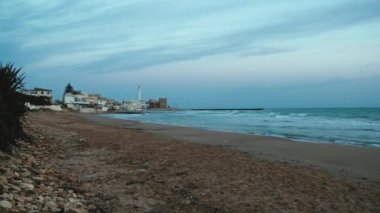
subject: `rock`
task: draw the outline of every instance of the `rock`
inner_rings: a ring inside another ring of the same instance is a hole
[[[31,175],[31,172],[27,170],[23,172],[23,176],[27,177]]]
[[[68,213],[80,213],[81,211],[77,209],[71,208],[70,208],[65,211]]]
[[[6,200],[4,200],[0,202],[0,210],[3,210],[1,211],[6,210],[7,210],[12,208],[12,204],[8,201]]]
[[[25,200],[24,198],[20,196],[21,197],[18,196],[14,198],[16,199],[15,200],[22,204],[26,201]]]
[[[49,201],[45,203],[45,207],[46,207],[51,210],[56,210],[57,208],[57,204],[53,201]]]
[[[9,186],[7,185],[3,185],[3,190],[2,188],[3,193],[5,193],[9,192]]]
[[[18,208],[19,212],[27,212],[27,209],[21,206],[20,208],[19,206],[19,210]]]
[[[40,182],[44,180],[44,178],[39,176],[34,176],[31,178],[35,181]]]
[[[90,204],[88,207],[90,211],[92,210],[93,211],[97,209],[97,208],[94,204]]]
[[[29,191],[33,191],[34,189],[34,185],[32,184],[26,183],[22,183],[21,182],[20,187]]]
[[[88,175],[85,175],[80,178],[80,181],[88,182],[89,181],[93,181],[96,177],[96,175],[92,174]]]
[[[0,151],[0,160],[10,160],[11,158],[9,155]]]
[[[140,173],[148,172],[147,171],[147,169],[142,168],[135,170]]]
[[[8,167],[12,169],[14,171],[19,169],[18,166],[17,166],[14,164],[10,164]]]
[[[68,201],[71,203],[75,203],[76,201],[76,199],[70,198],[68,198]]]
[[[28,178],[24,178],[23,180],[22,178],[22,182],[32,184],[34,183],[34,181]]]
[[[13,198],[13,196],[9,194],[5,193],[3,194],[1,194],[0,197],[1,199],[6,200],[12,200]]]
[[[4,176],[0,176],[0,184],[4,184],[8,183],[8,179]]]
[[[0,167],[0,174],[4,174],[4,173],[8,172],[8,169],[3,167]]]
[[[18,187],[12,184],[9,184],[9,187],[15,191],[17,192],[22,190],[21,189],[21,188]]]
[[[59,208],[64,208],[65,204],[65,202],[63,201],[58,201],[57,204]]]
[[[44,197],[40,195],[38,197],[38,201],[41,202],[45,201],[44,200]]]
[[[14,172],[14,177],[19,178],[20,176],[21,175],[17,172]]]
[[[24,198],[26,202],[33,202],[34,199],[31,197],[29,196]]]

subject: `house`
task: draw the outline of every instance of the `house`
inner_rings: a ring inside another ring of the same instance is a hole
[[[25,100],[25,105],[31,110],[35,110],[44,109],[56,111],[62,111],[62,109],[60,105],[56,104],[53,100],[53,95],[52,90],[48,89],[39,88],[35,88],[30,90],[25,89],[20,91],[22,94],[26,95]]]
[[[159,100],[150,99],[148,102],[149,108],[150,109],[166,109],[168,108],[167,99],[168,98],[159,98]]]
[[[144,110],[148,108],[148,104],[145,103],[147,102],[140,100],[128,100],[130,101],[123,102],[122,106],[122,110],[127,111],[140,111]]]
[[[79,110],[82,108],[88,108],[90,105],[91,104],[86,101],[86,95],[85,95],[78,91],[76,91],[73,93],[69,92],[64,94],[63,102],[65,103],[68,108],[73,109]]]
[[[64,94],[63,99],[63,103],[66,104],[67,108],[81,111],[86,112],[108,111],[109,108],[108,103],[108,99],[103,97],[99,94],[94,94],[77,91],[72,90],[74,91],[67,92]]]
[[[33,88],[35,89],[27,90],[21,90],[21,94],[22,93],[26,95],[42,97],[46,97],[47,98],[52,102],[53,98],[53,95],[52,90],[48,89],[38,88]]]

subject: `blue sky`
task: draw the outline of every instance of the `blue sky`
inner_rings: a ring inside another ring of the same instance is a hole
[[[156,0],[105,1],[101,0],[81,1],[73,0],[59,1],[27,0],[0,1],[0,61],[4,63],[10,61],[22,67],[27,76],[27,87],[52,88],[56,98],[60,98],[65,85],[69,82],[78,90],[99,93],[118,100],[134,99],[137,85],[142,85],[144,99],[166,96],[172,106],[187,108],[198,107],[283,107],[380,106],[380,0],[332,0],[310,1],[285,0],[281,1],[217,0],[188,1]]]

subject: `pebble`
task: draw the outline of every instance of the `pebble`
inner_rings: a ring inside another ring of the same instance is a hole
[[[10,208],[12,208],[12,204],[8,201],[6,200],[2,200],[4,201],[0,201],[0,210],[12,209]]]
[[[10,188],[17,192],[22,190],[21,189],[21,188],[18,187],[12,184],[8,184]]]
[[[38,176],[34,176],[31,178],[35,181],[42,181],[45,179],[42,177]]]
[[[11,157],[4,159],[4,164],[0,164],[0,212],[55,212],[60,210],[66,212],[88,212],[90,203],[87,201],[89,196],[85,196],[76,193],[72,190],[69,190],[70,186],[69,174],[63,176],[55,170],[55,166],[51,164],[51,159],[55,158],[59,159],[56,154],[60,152],[59,147],[53,144],[48,140],[44,140],[36,146],[25,143],[20,144],[18,151],[18,157]],[[77,182],[77,178],[73,176],[73,182]],[[8,156],[4,154],[0,151],[0,156]]]
[[[8,169],[6,168],[0,167],[0,174],[4,174],[4,173],[8,172]]]
[[[33,191],[34,189],[34,185],[32,184],[26,183],[22,183],[21,182],[20,187],[29,191]]]
[[[49,201],[45,204],[45,208],[46,207],[51,210],[53,210],[57,209],[57,204],[53,201]]]

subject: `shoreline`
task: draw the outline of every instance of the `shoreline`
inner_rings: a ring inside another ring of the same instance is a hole
[[[115,126],[149,133],[163,137],[178,140],[184,142],[221,146],[248,154],[254,158],[278,162],[285,162],[293,165],[317,168],[328,172],[339,179],[347,180],[351,182],[365,182],[380,183],[380,149],[373,147],[369,147],[340,144],[308,142],[297,141],[279,137],[250,134],[217,131],[191,127],[176,126],[172,125],[150,123],[106,117],[99,115],[80,114],[82,117],[99,124]]]
[[[265,152],[260,146],[274,143],[278,144],[297,143],[293,142],[277,142],[264,137],[255,137],[255,143],[246,139],[247,135],[231,134],[186,128],[144,124],[135,122],[112,119],[86,114],[63,112],[38,112],[27,115],[28,130],[34,137],[36,148],[44,148],[44,152],[37,150],[31,151],[39,154],[38,158],[44,161],[54,174],[58,174],[56,188],[63,187],[78,196],[83,196],[87,208],[95,208],[104,212],[250,212],[271,212],[280,210],[294,212],[335,212],[353,212],[379,211],[380,196],[380,184],[372,179],[360,179],[352,182],[337,178],[319,167],[307,165],[301,165],[302,159],[296,162],[286,161],[278,155],[273,156]],[[256,153],[250,153],[247,144],[257,144],[253,149]],[[38,190],[51,182],[36,183]],[[235,140],[242,142],[237,147],[229,146]],[[54,197],[58,205],[64,205],[59,198]],[[46,191],[37,190],[35,197]],[[9,193],[19,193],[11,188]],[[279,151],[270,146],[271,150]],[[248,150],[244,152],[237,148]],[[14,205],[19,205],[12,201]]]
[[[330,141],[326,141],[309,139],[294,139],[279,135],[269,135],[254,133],[243,132],[223,130],[210,129],[199,127],[195,127],[182,125],[170,124],[161,123],[147,122],[136,120],[130,119],[132,120],[128,120],[120,118],[115,118],[106,116],[102,116],[102,114],[104,115],[111,114],[115,114],[113,113],[100,113],[95,115],[98,116],[111,119],[121,120],[129,122],[133,122],[142,123],[149,125],[159,125],[175,127],[191,128],[196,129],[214,132],[227,133],[237,134],[248,135],[264,137],[270,138],[283,139],[288,141],[304,143],[328,144],[332,144],[342,146],[349,146],[362,148],[379,149],[380,149],[380,145],[362,145],[346,143],[335,143]],[[199,110],[202,111],[203,109]],[[189,109],[192,110],[194,109]]]

